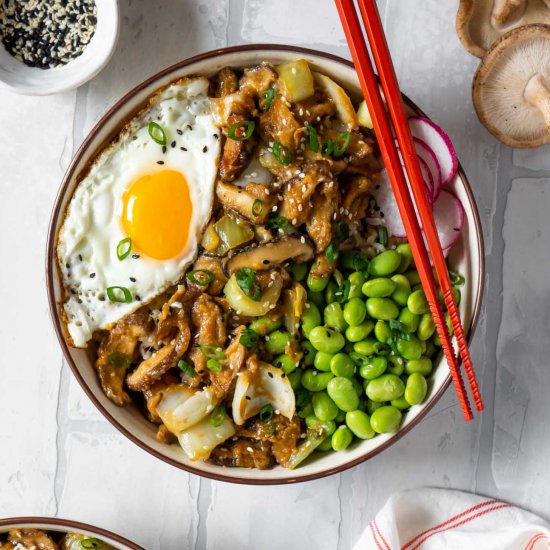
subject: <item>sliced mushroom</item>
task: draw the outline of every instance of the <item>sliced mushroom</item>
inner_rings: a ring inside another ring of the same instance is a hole
[[[253,95],[260,98],[267,90],[273,86],[278,77],[277,73],[273,67],[267,63],[264,62],[259,65],[245,69],[243,77],[239,80],[239,87],[242,92]]]
[[[288,260],[292,259],[299,262],[305,262],[313,259],[313,247],[310,241],[304,237],[291,236],[277,239],[252,247],[247,248],[242,251],[235,254],[229,259],[225,267],[227,273],[231,275],[244,268],[247,267],[255,271],[267,270]]]
[[[461,0],[456,20],[457,33],[464,47],[475,56],[482,58],[492,45],[504,34],[514,28],[537,23],[550,24],[550,9],[547,0]]]
[[[473,83],[473,100],[476,111],[481,121],[494,136],[504,143],[513,147],[536,147],[550,142],[550,66],[547,61],[550,56],[550,25],[530,25],[513,30],[504,36],[490,49],[477,70]]]
[[[237,91],[238,87],[238,81],[237,76],[231,67],[224,67],[212,78],[210,80],[210,95],[216,98],[227,96]]]
[[[276,197],[270,194],[269,190],[265,185],[253,183],[249,183],[244,189],[237,186],[219,181],[216,186],[216,193],[224,208],[233,210],[250,221],[256,223],[263,223],[271,211],[272,206],[276,203]]]
[[[238,425],[243,425],[246,420],[258,414],[263,406],[271,404],[276,413],[291,419],[295,411],[295,396],[289,381],[281,369],[272,366],[266,363],[260,363],[260,368],[254,377],[247,372],[243,372],[237,381],[232,404],[232,414],[234,422]]]
[[[334,101],[337,113],[340,120],[346,124],[348,130],[355,130],[358,128],[359,124],[356,112],[351,101],[351,100],[343,88],[327,76],[320,73],[315,72],[313,73],[316,84],[325,92],[328,97]]]

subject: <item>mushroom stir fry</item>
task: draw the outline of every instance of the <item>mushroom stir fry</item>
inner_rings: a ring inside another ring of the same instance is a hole
[[[191,460],[209,460],[219,465],[268,469],[276,464],[292,468],[323,439],[307,430],[304,420],[296,415],[295,396],[289,376],[275,359],[281,352],[299,366],[308,350],[300,345],[300,321],[309,295],[303,277],[295,277],[295,271],[308,271],[311,279],[326,279],[335,269],[339,249],[363,250],[372,243],[376,230],[368,225],[366,218],[374,207],[369,191],[376,184],[380,171],[373,134],[360,124],[354,105],[345,90],[327,76],[311,70],[306,61],[300,60],[276,67],[265,63],[239,71],[226,67],[210,80],[211,109],[223,141],[212,219],[204,232],[198,257],[177,288],[118,322],[110,331],[104,332],[98,349],[97,369],[105,394],[119,406],[140,400],[150,421],[158,425],[158,440],[179,444]],[[285,342],[270,342],[268,333],[284,326]]]
[[[0,550],[74,550],[91,549],[114,550],[113,547],[96,538],[74,533],[63,534],[31,528],[20,528],[11,530],[4,536],[0,533]]]

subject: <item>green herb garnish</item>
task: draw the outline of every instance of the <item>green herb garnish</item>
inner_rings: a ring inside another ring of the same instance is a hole
[[[242,121],[234,123],[229,129],[228,134],[229,138],[236,141],[244,141],[250,138],[254,132],[255,126],[255,121]],[[237,135],[237,130],[243,127],[244,131],[241,130]]]
[[[165,131],[158,123],[154,122],[150,122],[148,126],[148,132],[150,136],[157,144],[162,145],[167,145],[167,136]]]
[[[256,280],[256,276],[254,271],[250,268],[245,267],[238,272],[236,276],[236,280],[239,286],[246,296],[250,298],[255,301],[261,301],[261,289],[259,285]]]

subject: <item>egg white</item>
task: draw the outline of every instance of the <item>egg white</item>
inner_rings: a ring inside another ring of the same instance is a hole
[[[203,77],[179,80],[152,98],[150,106],[131,121],[121,133],[120,138],[95,160],[86,176],[79,183],[67,209],[66,216],[58,237],[57,253],[66,297],[64,305],[68,331],[74,346],[84,348],[96,329],[108,329],[118,320],[134,311],[178,281],[195,258],[202,233],[210,215],[220,152],[219,130],[214,124],[210,111],[210,101],[207,96],[209,81]],[[122,198],[126,189],[140,177],[163,170],[173,170],[183,174],[188,184],[193,211],[189,227],[189,237],[184,249],[175,259],[157,260],[141,255],[137,258],[132,254],[122,261],[117,258],[117,245],[126,236],[121,225]],[[111,302],[107,296],[106,287],[119,286],[128,288],[134,298],[131,303]],[[148,134],[148,123],[153,120],[165,129],[167,136],[166,153]]]

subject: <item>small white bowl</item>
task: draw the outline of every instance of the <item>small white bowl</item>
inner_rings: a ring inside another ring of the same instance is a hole
[[[28,66],[14,58],[0,42],[0,87],[7,89],[14,92],[29,95],[47,95],[69,90],[78,87],[93,77],[107,64],[113,53],[118,39],[119,29],[119,13],[118,0],[95,0],[97,8],[97,23],[95,32],[91,40],[80,56],[64,65],[49,69],[44,69]]]

